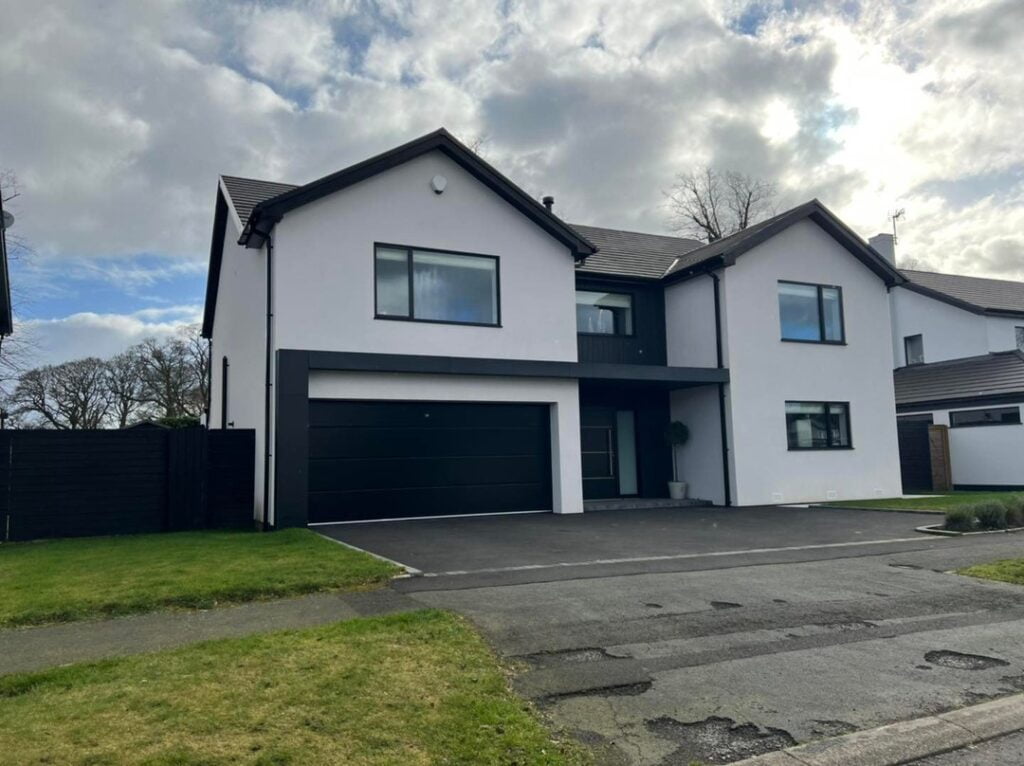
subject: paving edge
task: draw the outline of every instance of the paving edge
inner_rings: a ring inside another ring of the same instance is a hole
[[[926,525],[926,526],[915,527],[915,531],[927,534],[945,536],[966,536],[1017,533],[1024,531],[1024,527],[1015,527],[1003,529],[993,529],[968,532],[942,529],[942,525]]]
[[[805,505],[807,508],[818,510],[850,510],[889,513],[901,513],[918,514],[934,516],[939,515],[943,515],[945,511],[939,510],[888,508],[844,506],[830,505],[826,503],[814,503]]]
[[[373,552],[326,535],[315,530],[311,530],[316,534],[329,541],[355,551],[363,553],[377,559],[396,566],[403,570],[402,574],[397,575],[394,579],[398,579],[422,576],[423,572],[416,568]]]
[[[1024,725],[1024,695],[1016,695],[940,714],[892,724],[817,741],[735,762],[732,766],[893,766],[952,751],[1021,730]]]

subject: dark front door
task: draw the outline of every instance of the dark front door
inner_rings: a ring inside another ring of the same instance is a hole
[[[633,411],[600,406],[586,406],[581,408],[581,440],[583,489],[584,499],[612,498],[637,494],[636,441],[635,434],[635,415]]]
[[[535,404],[491,404],[440,402],[402,402],[311,400],[309,423],[309,521],[319,522],[518,511],[551,510],[550,406]]]
[[[897,417],[901,473],[904,492],[915,491],[930,491],[933,485],[932,480],[930,450],[928,428],[933,422],[932,414]]]

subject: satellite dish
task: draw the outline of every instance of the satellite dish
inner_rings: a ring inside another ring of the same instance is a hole
[[[8,229],[13,225],[15,218],[10,212],[5,210],[2,214],[2,220],[0,220],[0,229],[4,230]]]

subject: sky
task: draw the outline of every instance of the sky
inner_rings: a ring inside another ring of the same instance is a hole
[[[304,183],[443,126],[468,143],[479,142],[485,158],[530,193],[556,196],[555,212],[571,222],[668,234],[671,223],[664,196],[678,174],[707,165],[778,182],[780,210],[817,196],[865,238],[892,228],[887,216],[900,209],[898,256],[930,270],[1024,280],[1024,49],[1022,0],[658,1],[461,0],[276,2],[137,0],[0,0],[0,168],[17,176],[21,195],[9,205],[17,220],[11,232],[32,247],[11,266],[19,333],[33,341],[36,364],[113,353],[148,336],[164,336],[200,319],[218,173]]]

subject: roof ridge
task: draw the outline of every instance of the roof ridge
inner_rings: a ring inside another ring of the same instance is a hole
[[[273,181],[265,179],[246,176],[241,176],[230,174],[222,173],[218,175],[222,178],[230,178],[245,181],[252,181],[260,183],[264,183],[278,185],[296,187],[300,185],[279,181]]]
[[[1018,285],[1024,285],[1024,281],[1004,278],[979,276],[975,275],[957,274],[946,272],[933,271],[918,269],[910,269],[903,268],[899,269],[902,273],[923,274],[929,274],[954,278],[959,279],[969,279],[990,281],[1006,283]]]
[[[628,229],[624,229],[601,226],[590,224],[569,223],[570,226],[574,227],[578,226],[586,228],[597,229],[604,231],[615,232],[645,236],[657,237],[667,239],[679,240],[689,242],[698,242],[702,247],[704,243],[697,239],[668,234],[661,234]]]

